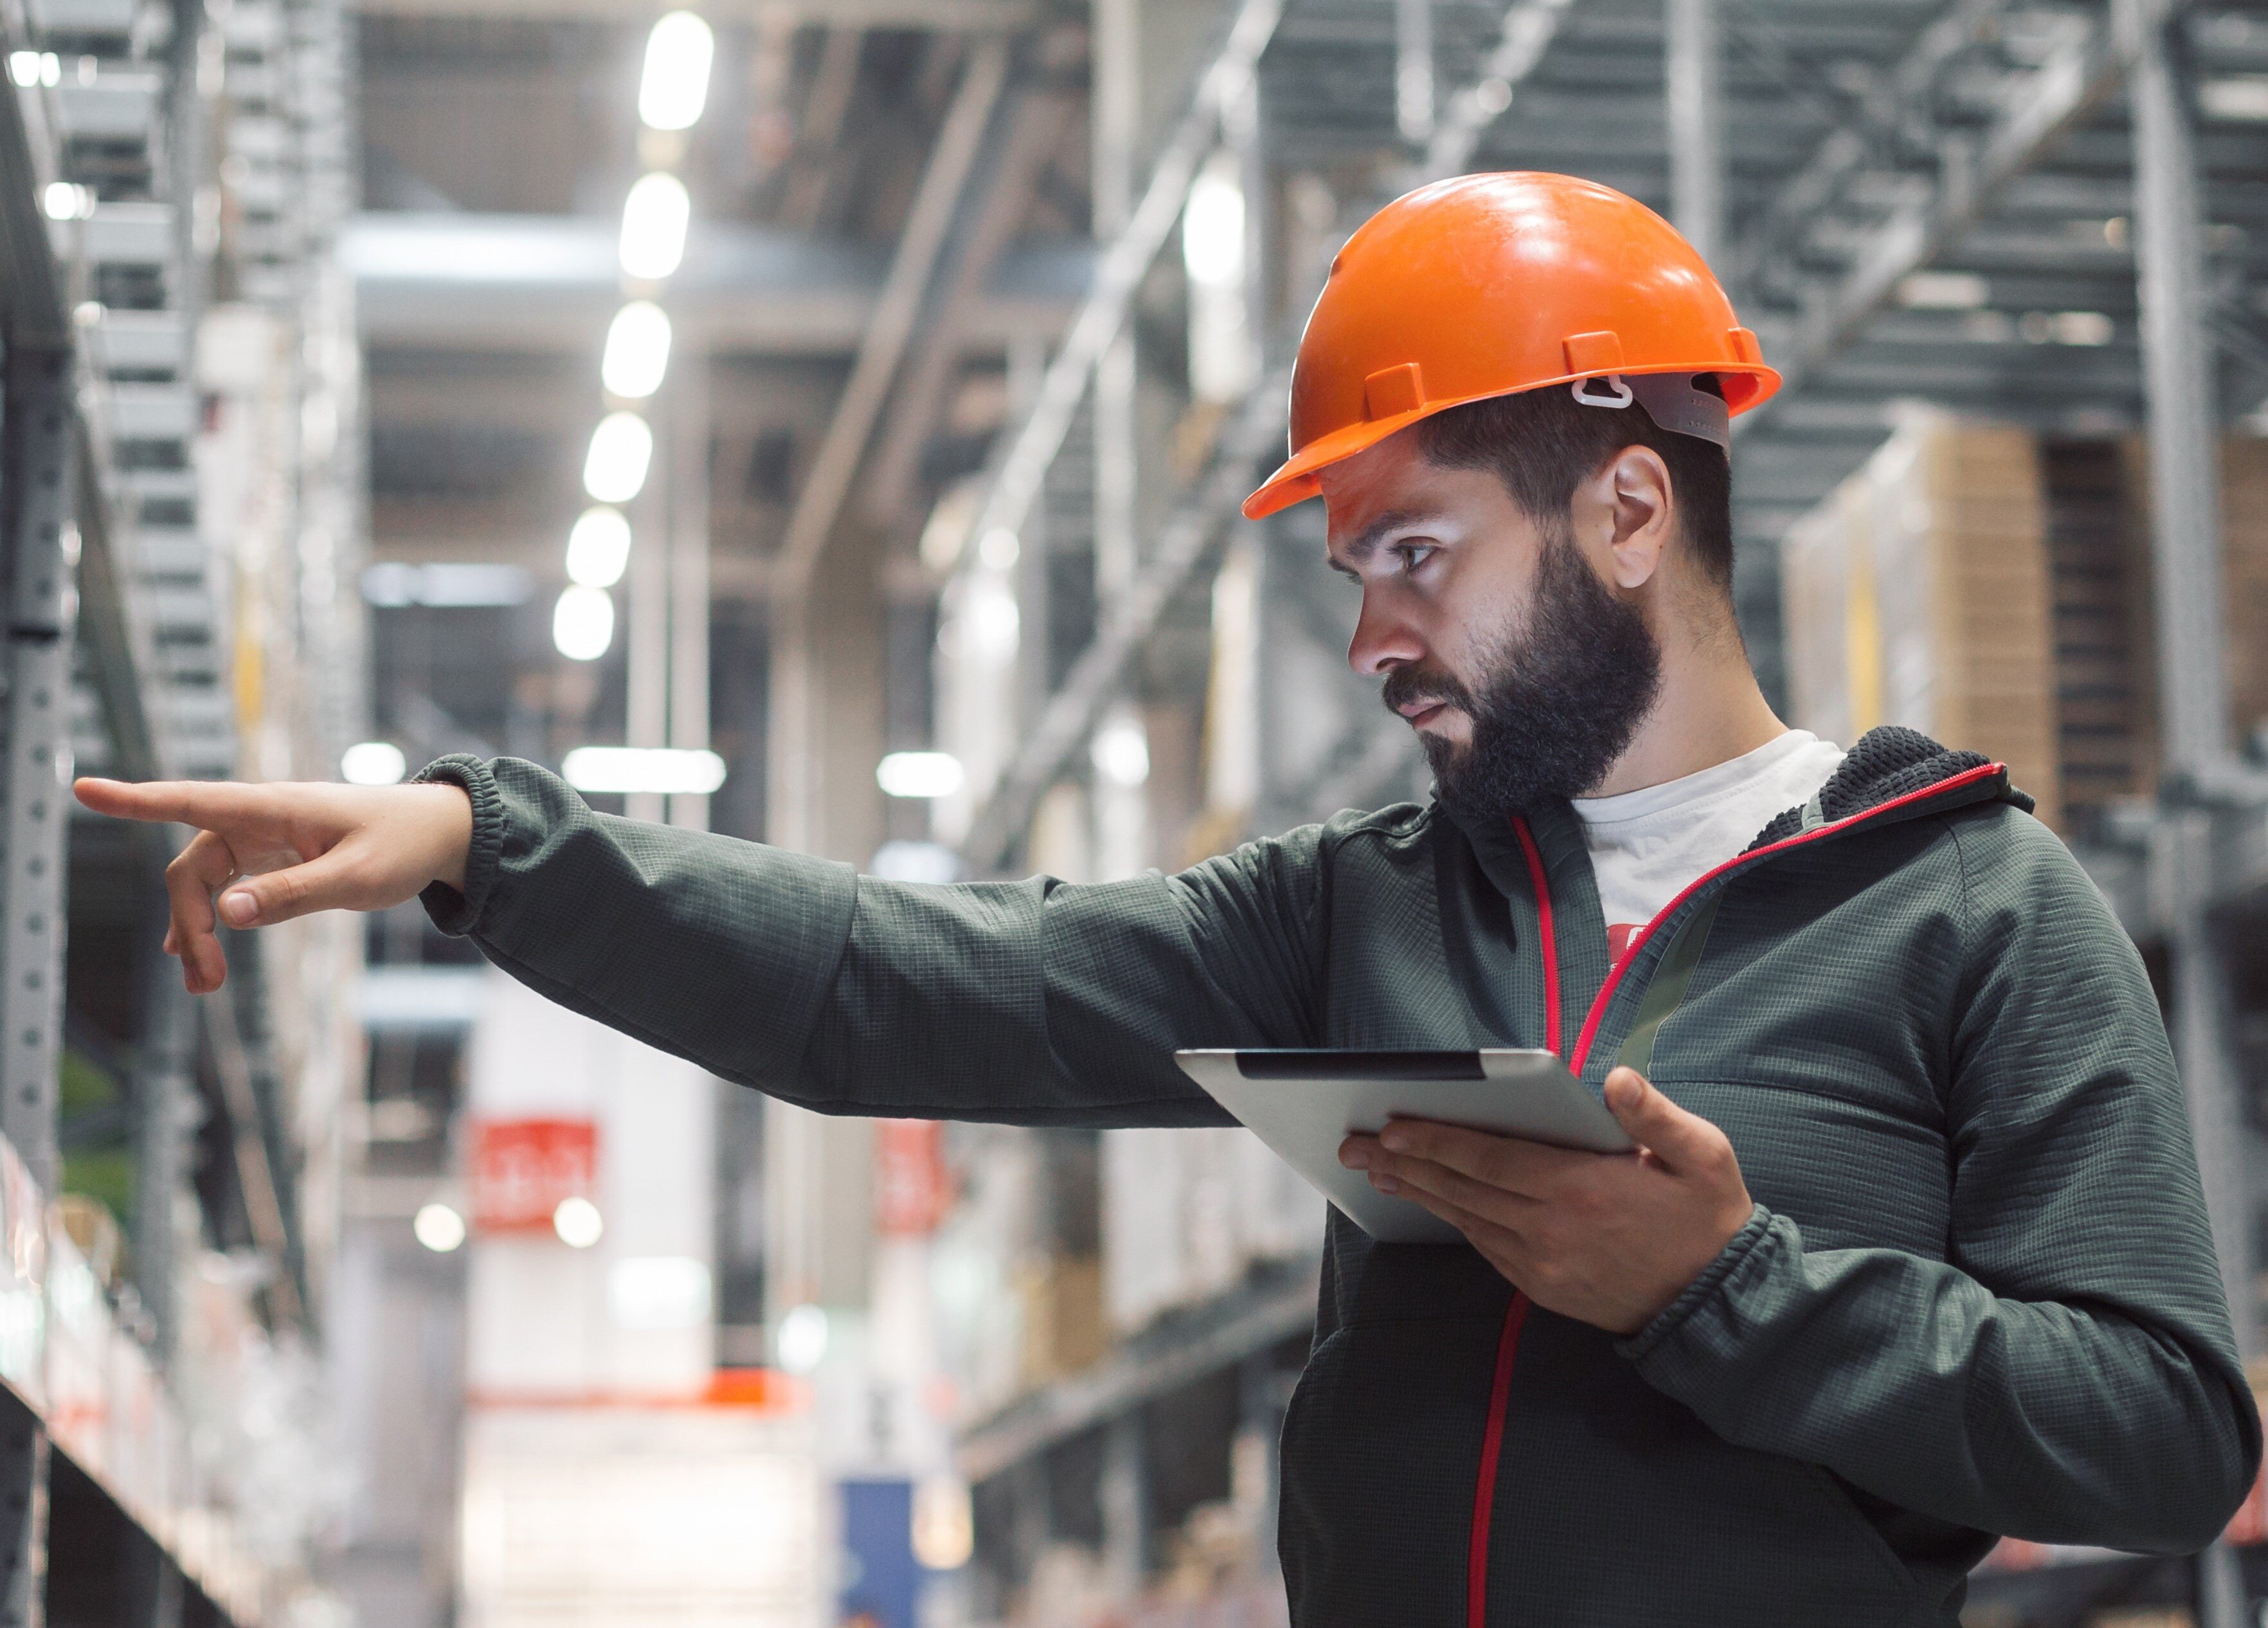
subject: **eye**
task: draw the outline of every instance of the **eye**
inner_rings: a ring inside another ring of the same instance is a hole
[[[1413,573],[1428,561],[1438,550],[1438,545],[1417,543],[1398,546],[1395,551],[1402,559],[1405,573]]]

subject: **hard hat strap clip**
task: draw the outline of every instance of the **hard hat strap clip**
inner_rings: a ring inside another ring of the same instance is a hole
[[[1594,376],[1572,382],[1572,395],[1581,405],[1617,409],[1625,409],[1637,400],[1660,429],[1704,439],[1723,449],[1729,449],[1729,411],[1720,393],[1697,386],[1697,374],[1675,373],[1637,376],[1627,381],[1622,374]],[[1602,384],[1611,387],[1611,394],[1593,394],[1587,387]]]
[[[1619,373],[1577,379],[1571,387],[1573,397],[1581,405],[1616,409],[1627,409],[1636,398],[1631,389]],[[1594,395],[1589,393],[1589,387],[1602,384],[1610,387],[1611,394],[1605,395]]]

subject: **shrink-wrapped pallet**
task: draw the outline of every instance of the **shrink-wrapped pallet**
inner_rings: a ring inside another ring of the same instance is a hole
[[[2052,608],[2043,496],[2035,442],[2023,430],[1915,409],[1860,470],[1789,530],[1782,549],[1783,596],[1793,722],[1847,746],[1876,724],[1899,724],[2007,762],[2015,783],[2037,799],[2041,817],[2054,825],[2061,814]]]

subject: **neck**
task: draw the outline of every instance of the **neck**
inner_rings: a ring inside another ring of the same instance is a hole
[[[1694,774],[1758,748],[1787,731],[1763,696],[1737,637],[1727,629],[1697,639],[1689,627],[1656,628],[1661,648],[1661,680],[1658,698],[1624,752],[1586,797],[1607,797],[1642,789]]]

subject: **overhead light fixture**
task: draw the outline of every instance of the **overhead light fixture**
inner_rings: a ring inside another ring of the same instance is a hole
[[[581,747],[568,752],[562,765],[563,777],[578,791],[610,794],[709,795],[718,790],[726,777],[726,764],[717,753],[704,749],[648,748],[623,747]]]
[[[616,411],[605,416],[594,430],[586,457],[583,481],[587,493],[595,502],[621,505],[635,497],[644,486],[651,461],[653,443],[652,431],[641,416],[630,411]]]
[[[2205,78],[2196,86],[2199,109],[2209,118],[2234,122],[2268,122],[2268,75],[2242,75]]]
[[[1246,208],[1243,190],[1236,177],[1232,163],[1209,163],[1191,184],[1183,219],[1183,254],[1185,268],[1191,281],[1206,287],[1240,287],[1244,280],[1246,259]]]
[[[947,885],[966,880],[966,871],[959,855],[952,849],[936,842],[895,838],[880,845],[868,866],[868,873],[880,880]]]
[[[713,32],[703,18],[691,12],[679,10],[660,17],[649,33],[638,96],[638,111],[643,123],[657,130],[684,130],[696,123],[703,109],[714,50]]]
[[[1016,533],[1005,527],[995,527],[986,533],[980,541],[978,553],[980,563],[989,569],[1004,571],[1012,568],[1020,558],[1020,543]]]
[[[780,1368],[792,1374],[807,1374],[817,1369],[824,1359],[828,1343],[828,1321],[823,1308],[805,1302],[792,1308],[783,1316],[775,1333],[775,1356]]]
[[[578,1249],[593,1247],[604,1234],[603,1219],[596,1205],[588,1198],[578,1196],[565,1198],[556,1207],[553,1216],[554,1231],[563,1242]]]
[[[534,578],[525,568],[517,565],[446,562],[426,563],[382,562],[365,567],[360,580],[364,600],[376,608],[396,608],[417,606],[441,608],[497,608],[525,603],[534,593]]]
[[[932,799],[953,796],[966,785],[966,773],[961,762],[951,754],[936,751],[904,751],[887,754],[878,762],[876,782],[886,795],[900,799]]]
[[[600,505],[586,509],[573,524],[567,544],[565,565],[571,582],[593,590],[612,588],[622,578],[632,543],[632,531],[626,519],[615,508]]]
[[[64,181],[48,183],[42,195],[43,211],[49,219],[58,221],[87,218],[92,215],[95,200],[92,190],[86,187]]]
[[[1138,718],[1126,717],[1107,723],[1094,734],[1090,754],[1095,770],[1108,783],[1124,787],[1137,787],[1145,783],[1152,770],[1145,731]]]
[[[676,176],[658,171],[644,175],[632,186],[625,200],[620,243],[620,261],[624,274],[637,280],[657,281],[670,276],[681,264],[690,213],[689,194]]]
[[[605,654],[611,645],[615,615],[610,596],[602,589],[578,585],[564,589],[556,604],[553,619],[553,637],[556,649],[568,659],[579,661],[595,660]]]
[[[59,85],[61,76],[60,58],[55,53],[19,50],[10,54],[10,72],[14,83],[20,87],[29,88],[37,85],[52,88]]]
[[[401,782],[407,771],[407,757],[399,747],[387,740],[369,740],[349,747],[341,757],[341,776],[348,784],[368,786],[391,785]]]
[[[668,316],[651,300],[634,300],[623,306],[614,318],[608,331],[601,363],[602,385],[608,393],[620,398],[638,400],[651,396],[659,387],[666,372],[671,348],[672,330]]]
[[[432,1202],[423,1205],[416,1212],[412,1224],[414,1236],[422,1246],[436,1253],[451,1253],[462,1246],[468,1234],[465,1220],[453,1208],[443,1203]]]

